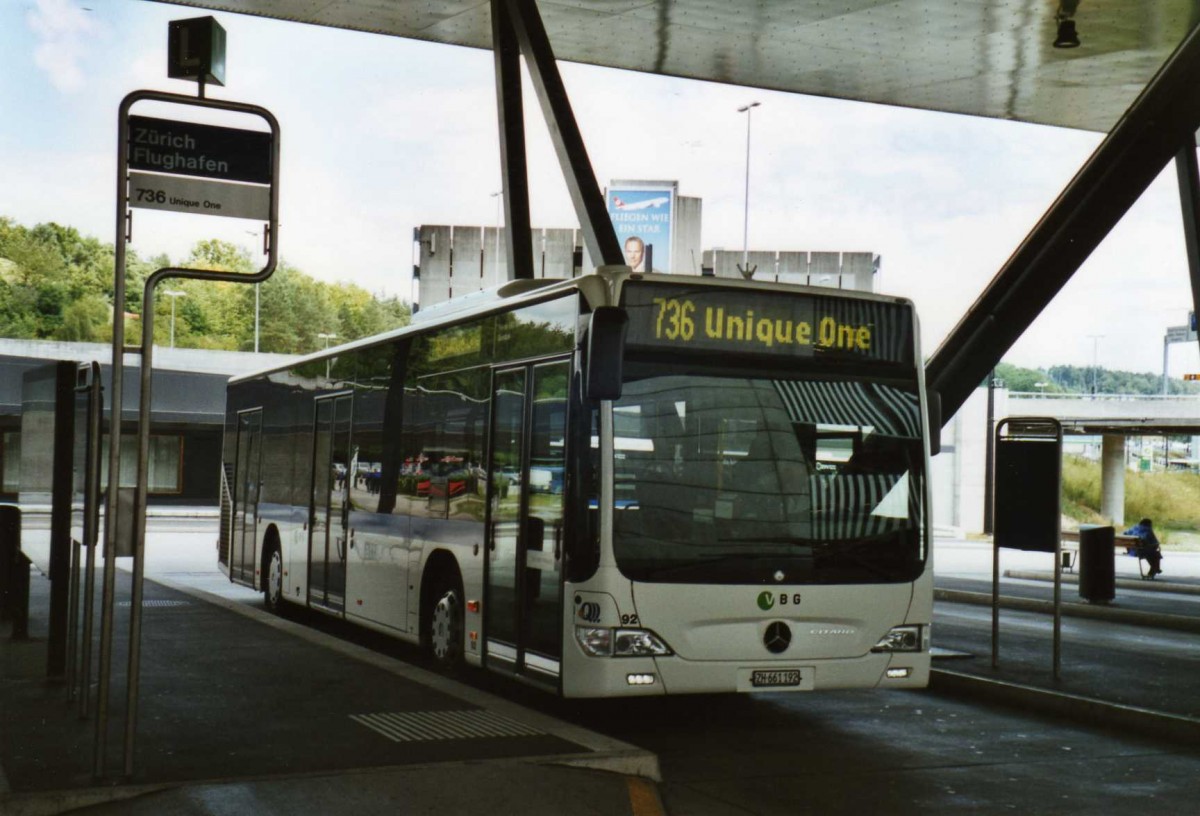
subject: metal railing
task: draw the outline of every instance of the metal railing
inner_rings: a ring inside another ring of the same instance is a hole
[[[1008,399],[1053,400],[1098,401],[1119,401],[1123,402],[1138,401],[1173,402],[1200,401],[1200,395],[1127,394],[1094,394],[1008,391]]]

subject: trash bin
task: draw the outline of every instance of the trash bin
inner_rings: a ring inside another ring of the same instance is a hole
[[[1115,563],[1114,552],[1115,532],[1112,526],[1082,525],[1080,529],[1079,574],[1079,595],[1090,603],[1108,603],[1115,598]]]

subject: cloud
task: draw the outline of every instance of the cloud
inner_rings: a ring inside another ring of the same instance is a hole
[[[94,22],[88,11],[67,0],[37,0],[36,6],[28,12],[27,19],[30,28],[39,41],[34,52],[35,63],[47,74],[52,85],[60,91],[70,93],[81,89],[86,81],[82,64],[87,56],[89,40],[102,29]]]

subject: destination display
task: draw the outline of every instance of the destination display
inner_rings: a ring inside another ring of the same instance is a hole
[[[178,175],[198,176],[221,180],[271,184],[272,137],[271,133],[138,116],[129,116],[128,161],[131,169]]]
[[[797,357],[834,355],[910,364],[914,362],[912,310],[896,303],[706,286],[695,286],[629,281],[622,290],[622,304],[628,315],[627,347],[688,352],[717,352]]]

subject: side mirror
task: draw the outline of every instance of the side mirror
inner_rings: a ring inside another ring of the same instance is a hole
[[[943,423],[940,392],[927,388],[926,397],[927,419],[928,423],[930,444],[930,455],[935,457],[941,450],[941,432]]]
[[[597,307],[591,314],[588,325],[586,395],[589,400],[617,400],[622,393],[624,351],[628,317],[624,309],[611,306]]]

